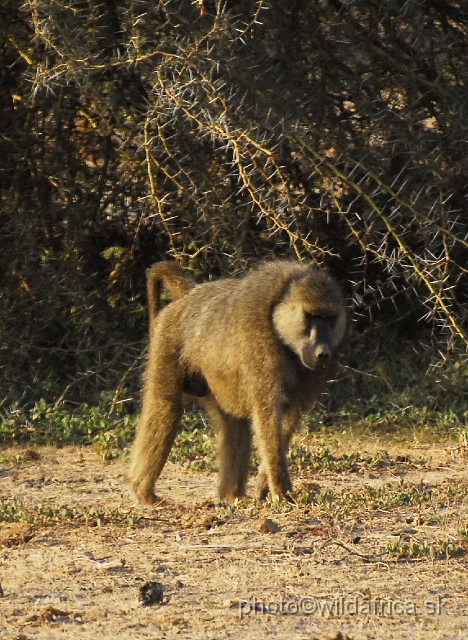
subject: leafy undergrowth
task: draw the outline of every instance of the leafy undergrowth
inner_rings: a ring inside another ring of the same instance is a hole
[[[305,437],[292,443],[290,462],[293,469],[352,471],[401,464],[405,460],[392,460],[385,451],[375,458],[359,453],[337,455],[332,451],[339,440],[356,436],[378,437],[381,442],[440,442],[468,451],[468,408],[466,402],[466,389],[468,382],[468,362],[453,358],[437,368],[431,365],[433,354],[430,349],[410,344],[397,349],[390,339],[368,343],[363,339],[350,347],[349,353],[340,364],[335,381],[331,383],[328,399],[304,419]],[[108,395],[95,398],[96,404],[72,404],[48,405],[43,399],[31,407],[22,408],[18,405],[3,407],[0,412],[0,442],[7,445],[13,443],[50,444],[93,444],[105,459],[127,456],[129,446],[134,437],[137,415],[130,411],[134,402],[111,403]],[[214,436],[201,412],[191,412],[184,416],[182,428],[169,459],[194,469],[211,470],[216,468]]]
[[[105,405],[93,406],[84,403],[77,407],[70,407],[66,405],[58,407],[48,405],[44,400],[40,400],[31,409],[21,409],[17,405],[4,410],[0,418],[0,438],[3,443],[8,444],[13,442],[22,443],[65,445],[66,444],[95,444],[103,453],[103,457],[111,458],[120,454],[134,437],[136,419],[134,415],[125,412],[122,404],[110,414]]]
[[[379,433],[379,426],[382,416],[382,411],[374,424],[370,417],[352,420],[348,415],[345,420],[336,414],[336,423],[330,426],[324,426],[320,414],[308,416],[300,436],[292,439],[289,456],[289,464],[293,470],[326,470],[338,472],[360,472],[372,469],[376,470],[403,464],[410,465],[423,465],[425,461],[404,456],[391,457],[385,449],[372,455],[364,452],[335,453],[334,449],[343,441],[366,436],[379,439],[382,443],[399,441],[416,442],[424,441],[443,442],[468,453],[468,429],[450,419],[444,422],[444,430],[439,426],[431,430],[426,426],[420,431],[407,424],[393,425],[392,430],[386,429]],[[127,456],[135,431],[137,416],[118,412],[109,415],[103,409],[84,404],[71,410],[49,407],[41,402],[27,412],[13,410],[0,416],[0,441],[6,444],[16,443],[34,445],[44,444],[63,445],[73,444],[94,445],[105,460]],[[211,471],[217,469],[215,436],[205,416],[198,412],[185,415],[182,427],[168,460],[196,470]],[[259,464],[255,451],[252,458],[252,465]],[[22,462],[25,454],[18,454],[17,462]],[[0,462],[10,462],[4,459],[0,454]],[[385,419],[391,420],[388,414]]]
[[[360,473],[373,470],[380,470],[386,468],[394,468],[399,465],[412,466],[423,466],[426,462],[421,458],[415,459],[407,455],[399,455],[392,457],[384,448],[373,454],[356,452],[339,454],[333,454],[328,447],[318,446],[317,438],[313,438],[308,434],[292,441],[289,456],[290,460],[289,465],[290,469],[295,470],[323,471]],[[331,444],[337,446],[339,442],[335,437]]]
[[[386,547],[386,551],[391,555],[397,556],[398,558],[412,560],[428,558],[435,560],[439,560],[448,559],[454,557],[460,557],[466,555],[466,546],[456,541],[439,540],[429,541],[412,541],[407,543],[401,542],[389,543]]]
[[[467,502],[468,494],[468,488],[464,483],[448,482],[435,486],[406,483],[402,480],[397,482],[374,487],[364,483],[362,487],[349,491],[336,491],[332,489],[317,489],[316,485],[307,486],[300,490],[295,497],[295,503],[300,506],[311,504],[319,505],[323,511],[336,518],[343,518],[353,514],[357,515],[374,511],[389,511],[394,508],[406,507],[419,508],[423,506],[432,507],[449,504],[451,509],[455,509]]]
[[[63,522],[72,522],[76,524],[84,524],[88,526],[101,526],[107,524],[116,524],[130,526],[136,523],[140,519],[135,514],[133,509],[126,509],[119,507],[98,509],[94,508],[85,509],[67,505],[59,506],[41,505],[29,505],[21,499],[15,497],[10,499],[0,499],[0,523],[23,522],[35,526],[54,525]]]

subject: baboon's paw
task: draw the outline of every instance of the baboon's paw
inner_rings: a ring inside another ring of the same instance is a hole
[[[268,495],[269,491],[268,484],[266,476],[259,475],[256,480],[255,493],[256,500],[259,502],[265,501]]]
[[[150,492],[145,492],[144,494],[140,493],[136,493],[136,498],[139,504],[143,506],[152,506],[157,503],[160,503],[161,501],[156,495],[154,492],[148,493]]]
[[[285,490],[281,489],[277,489],[271,492],[270,491],[266,479],[261,478],[259,477],[257,481],[256,492],[256,498],[257,502],[263,502],[269,497],[271,502],[276,503],[284,501],[291,503],[294,503],[295,501],[292,495],[292,488]]]
[[[293,497],[292,496],[291,492],[287,491],[289,492],[275,492],[272,494],[270,494],[270,499],[272,503],[281,503],[279,502],[295,503],[295,501]]]
[[[219,498],[221,502],[224,502],[228,504],[236,504],[241,500],[247,497],[248,496],[244,493],[230,492],[223,492],[225,493],[220,493]]]
[[[132,481],[128,475],[124,475],[124,480],[126,487],[134,501],[138,504],[144,506],[151,506],[156,503],[161,502],[155,494],[153,489],[143,488]]]

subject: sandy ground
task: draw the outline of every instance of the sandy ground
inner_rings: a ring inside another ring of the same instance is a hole
[[[468,472],[461,457],[448,459],[443,447],[408,452],[415,457],[423,455],[427,463],[359,473],[321,473],[309,478],[293,475],[295,485],[314,480],[316,490],[329,488],[347,495],[365,486],[426,485],[444,488],[446,499],[437,498],[424,505],[364,510],[334,517],[321,506],[297,507],[257,506],[251,499],[231,508],[216,503],[216,475],[190,471],[168,463],[156,488],[163,502],[153,508],[136,508],[123,487],[122,475],[126,467],[121,461],[103,462],[92,448],[39,449],[19,464],[9,461],[19,450],[5,450],[0,479],[0,549],[1,559],[0,638],[45,638],[122,639],[179,638],[375,639],[450,639],[468,637],[468,556],[406,559],[385,552],[388,542],[456,539],[456,531],[467,524],[467,502],[462,489],[468,486]],[[162,584],[162,602],[144,606],[140,601],[142,587],[150,581]],[[451,486],[458,487],[452,504],[447,488]]]

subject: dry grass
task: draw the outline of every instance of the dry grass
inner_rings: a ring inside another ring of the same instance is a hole
[[[384,447],[377,441],[341,441],[331,453],[302,456],[313,463],[294,466],[295,504],[259,505],[248,499],[230,508],[215,501],[216,478],[212,472],[193,473],[174,464],[167,464],[157,488],[162,502],[153,509],[136,508],[123,489],[122,476],[125,466],[121,461],[102,461],[91,448],[39,448],[36,455],[16,449],[4,450],[0,489],[0,541],[2,557],[0,637],[11,638],[241,638],[367,639],[374,638],[423,640],[461,638],[466,633],[468,608],[467,584],[468,476],[461,450],[446,451],[443,447],[412,448],[398,444]],[[162,583],[164,591],[163,603],[145,607],[139,603],[139,591],[148,580]]]

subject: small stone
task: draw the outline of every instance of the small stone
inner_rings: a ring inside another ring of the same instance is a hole
[[[150,606],[154,604],[161,604],[163,601],[163,586],[161,583],[154,581],[149,581],[144,584],[139,590],[139,602],[144,606]]]
[[[264,521],[261,525],[259,529],[260,533],[276,533],[280,531],[281,530],[278,524],[272,520],[267,518]]]

